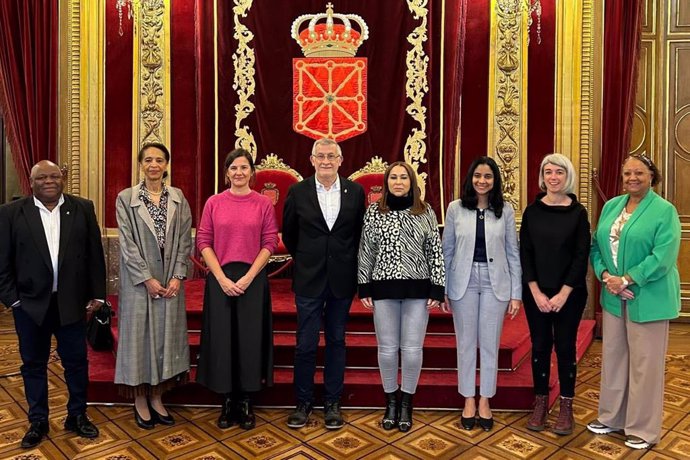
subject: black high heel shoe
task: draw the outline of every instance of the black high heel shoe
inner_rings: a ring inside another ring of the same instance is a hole
[[[217,426],[221,429],[226,429],[231,427],[234,423],[233,416],[232,400],[229,394],[225,396],[225,398],[221,408],[221,413],[217,421]]]
[[[157,412],[148,400],[148,405],[151,416],[151,420],[155,423],[159,423],[163,425],[170,426],[176,424],[174,419],[168,412],[168,415],[163,415]]]
[[[136,425],[140,428],[147,430],[153,429],[155,426],[155,422],[152,414],[150,419],[146,420],[139,414],[137,410],[136,405],[133,405],[133,409]]]
[[[493,417],[489,418],[484,418],[480,416],[479,417],[479,424],[481,428],[485,431],[489,431],[493,428],[493,424],[494,420]]]
[[[469,431],[473,429],[474,429],[476,422],[476,415],[471,417],[465,417],[461,415],[461,424],[463,428],[464,429]]]

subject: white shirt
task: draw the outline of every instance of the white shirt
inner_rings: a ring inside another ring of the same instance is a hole
[[[52,211],[48,210],[34,195],[34,202],[39,211],[43,226],[50,254],[53,271],[53,281],[52,292],[57,292],[58,274],[58,259],[60,240],[60,225],[61,221],[60,214],[60,208],[64,203],[64,197],[62,194],[59,199],[58,203]]]
[[[315,177],[315,179],[317,196],[322,213],[329,229],[331,231],[339,213],[341,203],[340,188],[340,183],[339,176],[337,176],[336,180],[328,191]]]

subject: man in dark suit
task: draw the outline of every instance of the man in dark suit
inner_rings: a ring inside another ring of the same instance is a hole
[[[283,240],[294,261],[293,290],[296,295],[298,323],[294,370],[294,381],[297,403],[296,409],[288,418],[287,425],[292,428],[299,428],[305,425],[312,410],[315,367],[321,321],[323,316],[326,344],[324,370],[324,407],[326,428],[337,429],[344,424],[340,409],[340,397],[343,389],[345,366],[345,328],[357,283],[357,256],[365,208],[365,194],[360,185],[338,175],[337,171],[342,162],[341,149],[334,140],[322,139],[315,142],[312,150],[311,161],[316,174],[291,187],[285,202],[283,222]]]
[[[92,202],[63,193],[63,176],[58,166],[46,159],[36,164],[31,171],[32,196],[0,206],[0,302],[12,308],[22,361],[21,369],[29,411],[28,415],[30,426],[20,445],[26,449],[38,445],[49,432],[47,369],[52,335],[56,336],[58,353],[62,363],[69,396],[64,428],[86,438],[96,438],[99,432],[86,415],[88,367],[85,333],[85,311],[99,309],[105,296],[105,265],[100,233]]]

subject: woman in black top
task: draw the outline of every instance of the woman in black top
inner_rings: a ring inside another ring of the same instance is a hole
[[[527,423],[527,428],[534,431],[543,431],[547,417],[551,354],[555,343],[560,385],[560,411],[552,432],[562,435],[572,434],[573,426],[572,402],[576,377],[576,342],[579,323],[587,301],[586,277],[590,243],[590,232],[587,211],[577,200],[573,192],[575,188],[575,171],[569,159],[561,154],[556,153],[545,156],[540,166],[539,183],[542,193],[525,209],[520,232],[521,242],[520,249],[523,274],[523,283],[527,285],[523,297],[532,343],[532,368],[535,396],[534,410]]]

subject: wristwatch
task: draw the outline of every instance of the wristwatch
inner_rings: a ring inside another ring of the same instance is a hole
[[[622,276],[621,277],[623,287],[627,287],[629,284],[629,282],[625,276],[624,275]]]

